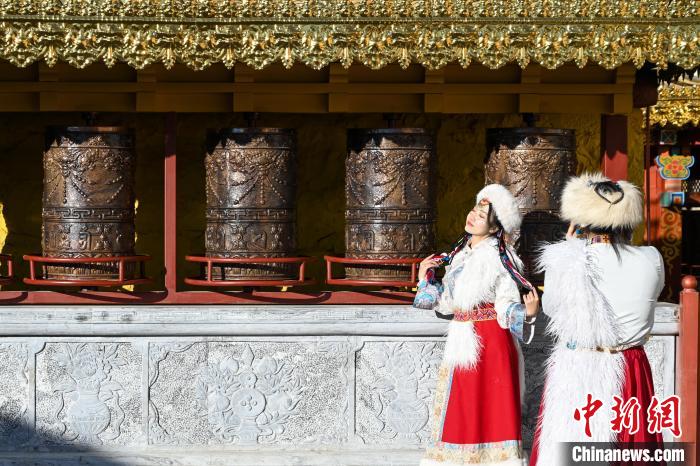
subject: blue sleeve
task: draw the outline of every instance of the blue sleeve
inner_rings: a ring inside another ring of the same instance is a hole
[[[418,283],[416,295],[414,299],[413,306],[414,307],[422,309],[433,309],[438,306],[443,289],[442,283],[433,280],[429,281],[423,279]]]
[[[505,313],[504,318],[506,324],[510,330],[518,339],[522,341],[524,340],[523,331],[526,309],[523,304],[514,302],[509,305]]]

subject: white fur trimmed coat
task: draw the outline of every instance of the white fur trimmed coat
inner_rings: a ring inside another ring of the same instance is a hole
[[[574,419],[573,410],[584,405],[590,393],[593,399],[604,401],[606,411],[615,396],[620,396],[624,382],[625,362],[623,353],[591,350],[591,348],[628,346],[640,344],[635,337],[630,345],[624,335],[626,330],[630,336],[629,327],[635,324],[636,320],[618,318],[610,300],[616,292],[624,297],[621,308],[626,311],[634,311],[636,299],[648,308],[661,290],[658,284],[636,283],[638,297],[624,296],[632,291],[623,286],[613,290],[601,291],[607,286],[605,274],[624,274],[624,267],[629,267],[624,279],[631,283],[644,274],[642,269],[649,269],[648,274],[663,286],[663,267],[660,256],[654,248],[628,247],[620,251],[622,258],[620,271],[612,268],[620,261],[615,258],[606,270],[601,268],[602,252],[614,258],[614,253],[606,249],[608,245],[587,245],[585,240],[572,238],[544,247],[539,262],[539,268],[545,272],[545,290],[542,300],[543,311],[551,318],[546,331],[554,337],[555,344],[546,366],[546,379],[543,397],[543,409],[539,422],[539,442],[537,466],[558,466],[565,463],[564,449],[560,448],[561,442],[615,442],[617,434],[611,430],[609,417],[605,413],[590,417],[590,430],[592,437],[585,436],[582,423]],[[653,323],[653,305],[648,326],[649,332]]]
[[[484,303],[494,303],[498,322],[502,328],[509,329],[518,339],[523,339],[523,325],[525,312],[516,283],[503,265],[499,256],[497,239],[492,236],[481,241],[473,248],[466,246],[456,254],[446,270],[441,289],[434,295],[438,297],[427,306],[446,316],[453,315],[456,310],[471,310]],[[449,325],[443,361],[447,366],[470,368],[474,367],[479,359],[481,345],[472,322],[452,320]],[[522,263],[515,252],[509,247],[509,252],[517,267],[522,267]],[[421,281],[416,301],[420,301],[421,292],[431,285]],[[523,362],[520,354],[521,392],[523,388]],[[517,342],[515,346],[519,349]]]

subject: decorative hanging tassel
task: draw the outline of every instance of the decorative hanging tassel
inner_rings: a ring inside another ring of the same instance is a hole
[[[451,245],[449,253],[443,253],[441,254],[444,266],[449,265],[456,254],[461,250],[462,250],[467,243],[471,235],[467,233],[463,234]],[[426,280],[430,283],[435,281],[435,268],[432,268],[427,271],[426,276]]]
[[[498,242],[499,256],[503,265],[520,288],[524,289],[528,292],[535,291],[535,287],[526,279],[520,273],[510,257],[506,246],[504,232],[501,228],[496,235]],[[441,253],[443,265],[449,265],[452,261],[455,255],[464,248],[471,238],[471,234],[465,233],[458,238],[452,245],[449,253]],[[435,274],[436,268],[432,268],[427,271],[426,280],[430,283],[435,281]]]
[[[535,291],[535,287],[526,279],[521,275],[511,258],[506,247],[504,233],[503,229],[500,229],[496,236],[498,239],[499,254],[501,261],[506,269],[517,284],[528,292],[531,291]]]

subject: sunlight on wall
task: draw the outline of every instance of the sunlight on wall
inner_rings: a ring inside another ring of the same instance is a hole
[[[134,285],[126,285],[121,287],[123,288],[121,289],[132,292],[134,291]],[[135,198],[134,206],[134,210],[135,216],[138,212],[139,200]],[[138,239],[138,232],[135,232],[135,246]]]
[[[2,252],[4,248],[5,243],[8,233],[7,225],[6,224],[3,209],[3,205],[4,204],[0,203],[0,252]]]

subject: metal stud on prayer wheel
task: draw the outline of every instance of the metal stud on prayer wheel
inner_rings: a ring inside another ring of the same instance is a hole
[[[121,127],[66,127],[62,128],[51,128],[47,131],[46,148],[43,159],[44,169],[42,223],[42,246],[44,256],[66,258],[89,258],[134,255],[135,239],[134,212],[134,186],[135,164],[134,139],[132,131]],[[90,264],[44,265],[44,277],[51,279],[78,280],[93,279],[115,279],[119,277],[117,261]],[[133,277],[136,264],[125,263],[125,278]]]
[[[485,169],[486,183],[499,183],[507,187],[516,198],[524,217],[520,233],[514,238],[526,267],[526,274],[536,282],[541,281],[541,277],[534,274],[533,263],[538,245],[543,241],[555,241],[562,237],[567,228],[566,224],[560,220],[558,215],[561,192],[566,181],[575,172],[576,160],[575,135],[574,130],[566,129],[520,128],[498,128],[487,130],[487,148],[488,158]]]
[[[432,183],[434,159],[432,138],[427,130],[403,128],[399,129],[353,129],[348,131],[348,155],[346,161],[346,258],[381,259],[424,257],[433,251],[434,241],[434,199]],[[345,267],[347,278],[379,281],[388,280],[409,280],[410,268],[393,265],[349,265]]]
[[[295,135],[293,130],[272,128],[234,128],[208,132],[207,153],[205,159],[206,181],[206,224],[205,247],[207,256],[225,258],[290,257],[295,249]],[[251,279],[285,279],[294,276],[295,264],[271,263],[214,265],[212,279],[222,280]]]

